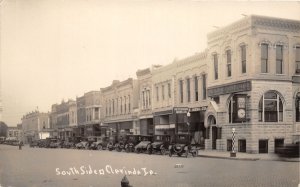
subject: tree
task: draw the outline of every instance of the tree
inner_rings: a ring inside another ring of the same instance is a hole
[[[0,138],[2,136],[6,137],[7,135],[7,129],[8,127],[4,122],[0,121]]]

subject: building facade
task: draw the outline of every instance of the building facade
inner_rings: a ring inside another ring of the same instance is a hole
[[[130,78],[126,80],[121,82],[117,80],[114,80],[110,87],[102,88],[101,89],[103,105],[102,110],[102,115],[104,116],[103,123],[107,127],[108,131],[107,135],[115,136],[116,137],[122,134],[139,134],[140,130],[138,116],[138,96],[139,92],[137,80]]]
[[[22,136],[22,129],[21,129],[18,127],[8,127],[7,130],[7,134],[6,139],[15,140],[21,141],[22,139],[21,140]]]
[[[300,34],[300,22],[298,21],[258,16],[249,16],[226,27],[220,29],[208,35],[208,97],[212,100],[205,115],[205,124],[209,131],[209,136],[205,145],[207,149],[231,150],[232,142],[232,129],[234,128],[236,133],[235,139],[237,150],[241,152],[260,153],[276,152],[276,148],[280,146],[284,143],[291,143],[293,140],[292,136],[296,133],[295,129],[299,128],[297,123],[296,117],[299,112],[295,108],[299,107],[299,79],[298,66]]]
[[[106,130],[101,128],[101,106],[102,108],[101,101],[101,92],[99,91],[91,91],[86,93],[81,97],[76,98],[77,108],[77,122],[78,126],[74,129],[74,134],[77,136],[81,137],[98,136],[104,135]]]
[[[22,117],[22,121],[23,141],[25,143],[29,143],[35,140],[42,139],[43,139],[43,137],[39,137],[45,133],[42,132],[48,132],[49,135],[48,129],[49,131],[50,129],[50,122],[49,113],[42,113],[38,111],[34,111],[32,112],[27,114]]]

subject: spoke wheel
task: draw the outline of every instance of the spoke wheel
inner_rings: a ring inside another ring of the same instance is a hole
[[[100,143],[97,147],[98,150],[102,150],[102,145]]]
[[[162,155],[165,155],[166,154],[166,150],[163,146],[160,151]]]

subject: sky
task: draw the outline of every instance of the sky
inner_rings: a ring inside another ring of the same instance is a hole
[[[0,7],[0,51],[1,73],[1,93],[3,109],[2,120],[9,126],[15,126],[20,123],[22,116],[37,109],[41,112],[47,112],[51,110],[51,105],[69,99],[75,99],[87,92],[109,86],[113,80],[125,80],[129,78],[136,78],[136,70],[147,68],[155,64],[165,65],[171,63],[175,58],[179,59],[184,58],[205,50],[208,33],[216,30],[217,27],[222,27],[252,14],[300,20],[300,3],[292,1],[177,1],[123,0],[119,1],[85,0],[2,0]]]

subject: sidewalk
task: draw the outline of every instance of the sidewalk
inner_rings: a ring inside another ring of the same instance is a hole
[[[282,158],[277,155],[273,153],[261,154],[254,154],[237,152],[236,155],[236,157],[230,157],[230,152],[213,150],[199,150],[198,155],[200,157],[214,158],[223,159],[243,160],[253,161],[262,160],[281,161],[296,162],[300,162],[300,158]]]

